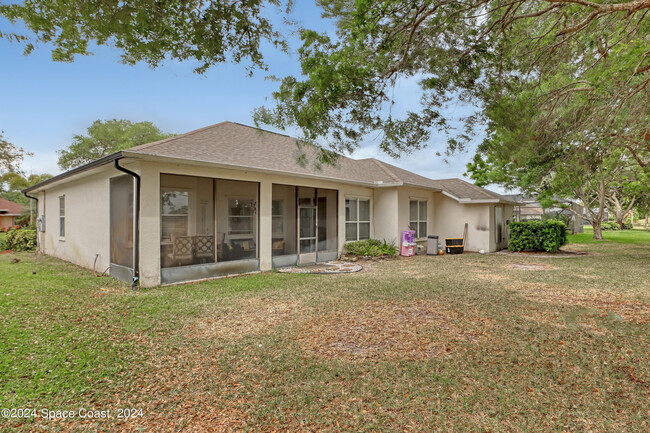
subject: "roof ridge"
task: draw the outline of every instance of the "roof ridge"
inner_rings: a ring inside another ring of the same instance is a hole
[[[367,158],[375,162],[376,166],[377,165],[396,182],[403,182],[400,178],[391,171],[387,166],[387,164],[375,158]]]
[[[225,121],[210,125],[194,130],[184,133],[172,136],[164,139],[142,144],[129,149],[125,149],[125,151],[131,151],[136,148],[141,149],[148,149],[154,146],[174,140],[180,138],[190,136],[196,133],[228,123],[235,123],[228,121]]]

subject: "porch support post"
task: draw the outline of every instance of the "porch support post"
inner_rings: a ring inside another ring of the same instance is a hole
[[[141,188],[141,210],[140,233],[141,237],[140,248],[140,284],[144,287],[149,287],[159,285],[161,281],[160,266],[160,213],[161,209],[160,200],[160,171],[152,164],[140,162]]]
[[[338,192],[338,228],[337,226],[338,231],[337,235],[338,245],[338,255],[340,256],[343,251],[345,243],[345,237],[346,233],[345,226],[346,222],[345,215],[346,208],[345,207],[346,199],[345,195],[345,191],[339,189]]]
[[[267,271],[272,269],[272,183],[268,180],[261,180],[260,185],[259,210],[259,248],[260,270]]]

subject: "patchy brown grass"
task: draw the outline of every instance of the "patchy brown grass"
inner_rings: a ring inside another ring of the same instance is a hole
[[[364,360],[417,359],[441,356],[450,354],[466,343],[477,343],[486,337],[492,325],[491,321],[478,315],[471,317],[434,302],[422,300],[406,304],[393,302],[371,303],[363,304],[352,309],[341,310],[321,315],[304,324],[296,337],[302,348],[324,358],[337,358],[351,360]]]
[[[650,245],[585,244],[587,255],[570,258],[502,254],[427,256],[364,263],[363,272],[337,275],[298,275],[271,273],[132,292],[127,286],[52,259],[18,255],[22,262],[10,265],[11,256],[0,255],[0,378],[0,397],[7,406],[113,409],[120,407],[143,408],[142,419],[91,421],[0,420],[0,431],[213,432],[245,431],[466,432],[650,432],[650,386],[649,279]],[[534,269],[511,269],[516,264],[537,265]]]
[[[558,268],[556,267],[545,264],[520,263],[519,263],[514,263],[505,265],[504,264],[504,268],[508,269],[517,270],[531,271],[548,270],[555,270]]]
[[[595,289],[578,291],[568,290],[564,287],[543,283],[519,283],[508,286],[512,289],[523,292],[524,298],[538,302],[571,306],[579,306],[591,309],[600,310],[604,312],[611,311],[621,316],[623,320],[630,321],[637,323],[650,323],[650,305],[630,300],[620,294],[616,294]]]
[[[311,311],[311,307],[307,306],[302,302],[295,300],[282,300],[263,298],[246,298],[223,310],[215,312],[208,317],[203,317],[189,325],[186,331],[189,338],[197,338],[238,339],[273,332],[276,327],[294,322],[301,319]]]

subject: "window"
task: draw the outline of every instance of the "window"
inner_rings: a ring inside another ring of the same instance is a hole
[[[346,241],[354,241],[368,239],[370,238],[370,199],[346,199],[346,207],[345,211],[346,217]]]
[[[423,238],[427,236],[427,201],[419,200],[410,200],[409,211],[409,228],[415,231],[415,238]]]
[[[59,215],[60,236],[61,238],[65,237],[65,196],[59,196],[59,210],[60,208]]]
[[[172,242],[172,236],[188,236],[189,204],[189,192],[178,190],[163,190],[161,196],[162,207],[161,218],[161,241],[166,242]]]
[[[236,235],[253,235],[253,230],[254,200],[243,198],[228,198],[229,234]]]
[[[284,230],[284,221],[283,216],[284,212],[284,204],[283,200],[279,199],[272,199],[272,231],[273,235],[279,235],[283,234]]]

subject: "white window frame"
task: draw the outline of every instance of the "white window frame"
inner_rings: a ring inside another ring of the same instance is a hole
[[[279,214],[273,214],[273,204],[271,208],[272,209],[271,213],[272,219],[272,235],[276,236],[280,235],[284,235],[284,223],[285,205],[285,201],[283,197],[279,199],[272,199],[272,202],[275,201],[279,203]],[[277,231],[273,231],[273,220],[279,219],[281,223],[280,226],[282,227]]]
[[[343,235],[346,243],[349,242],[355,242],[355,241],[371,239],[372,237],[372,224],[373,212],[372,199],[368,197],[352,196],[345,196],[345,202],[344,204],[347,208],[347,200],[357,200],[357,206],[356,213],[357,217],[356,221],[348,221],[346,217],[345,221],[345,225],[346,229],[348,224],[356,223],[357,228],[356,232],[357,234],[356,239],[352,240],[347,240],[347,230],[344,230]],[[363,221],[359,220],[360,213],[359,212],[359,201],[368,201],[369,205],[369,221]],[[359,228],[360,223],[365,223],[369,224],[369,235],[367,239],[360,239],[359,236],[360,231]]]
[[[162,204],[161,202],[160,213],[161,218],[160,221],[160,230],[161,228],[160,237],[161,245],[166,244],[170,244],[172,243],[171,239],[164,239],[162,235],[162,227],[163,225],[162,220],[166,217],[185,217],[187,221],[186,224],[186,231],[185,236],[189,233],[190,219],[190,215],[192,207],[191,204],[193,189],[189,188],[184,188],[166,187],[161,187],[160,198],[162,202],[162,194],[167,193],[179,192],[188,193],[188,209],[186,214],[162,214]]]
[[[227,222],[228,231],[226,234],[227,239],[249,239],[252,235],[253,239],[257,239],[257,201],[254,196],[242,195],[226,195],[227,213]],[[251,216],[237,216],[231,215],[230,200],[249,200],[251,203]],[[250,232],[244,233],[232,233],[232,227],[231,222],[232,218],[250,218],[251,222],[251,228]]]
[[[428,209],[428,200],[423,198],[413,197],[409,197],[409,229],[412,223],[416,223],[416,230],[415,239],[427,239],[427,233],[423,235],[419,233],[420,227],[420,223],[426,223],[426,232],[429,228],[428,219],[429,210]],[[417,219],[413,219],[411,213],[411,202],[417,202]],[[425,219],[421,219],[420,212],[420,203],[424,203],[425,205],[427,216]]]
[[[59,209],[59,239],[61,240],[65,240],[65,236],[66,232],[65,227],[65,194],[58,197]]]

